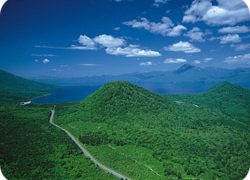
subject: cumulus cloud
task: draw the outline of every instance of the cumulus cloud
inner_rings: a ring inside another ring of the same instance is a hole
[[[78,39],[78,41],[79,45],[72,45],[68,47],[51,46],[37,45],[34,47],[41,48],[58,49],[62,49],[79,50],[95,50],[97,45],[100,45],[107,48],[112,47],[116,47],[121,46],[125,44],[125,40],[121,38],[117,38],[110,35],[103,34],[95,37],[93,39],[85,35],[80,35]]]
[[[234,25],[241,22],[248,21],[250,20],[249,11],[245,3],[241,0],[227,1],[229,0],[217,0],[217,4],[213,4],[211,0],[194,0],[191,5],[190,8],[185,11],[185,14],[182,21],[184,22],[188,22],[195,23],[193,22],[203,21],[208,24],[211,25]]]
[[[121,55],[127,57],[158,57],[162,55],[159,52],[151,50],[146,50],[142,49],[137,46],[133,45],[130,45],[126,47],[114,47],[106,48],[106,53],[112,55],[117,55],[115,56]]]
[[[117,47],[121,46],[125,44],[125,40],[121,38],[117,38],[110,35],[102,34],[103,35],[96,36],[94,39],[95,42],[107,48]]]
[[[153,6],[158,7],[163,4],[165,4],[169,1],[167,0],[154,0]]]
[[[188,61],[186,59],[180,58],[175,58],[177,59],[172,58],[169,58],[165,59],[164,63],[167,64],[176,64],[185,63]]]
[[[174,44],[167,47],[165,47],[163,48],[167,51],[171,51],[178,52],[178,51],[186,53],[197,53],[201,51],[200,49],[191,44],[192,43],[186,42],[181,41],[179,42]]]
[[[46,58],[47,59],[42,60],[42,63],[46,64],[50,62],[50,60]]]
[[[234,43],[242,42],[241,41],[241,39],[239,35],[237,34],[228,34],[228,35],[220,37],[219,36],[220,42],[221,44]]]
[[[97,48],[96,47],[95,48],[96,44],[92,39],[85,35],[80,35],[78,39],[79,44],[83,45],[82,46],[82,48],[89,49],[89,50]]]
[[[232,56],[226,58],[225,61],[226,63],[231,64],[250,64],[250,54],[246,54],[242,55]]]
[[[161,22],[152,22],[150,21],[146,18],[142,18],[139,20],[133,20],[122,23],[133,28],[142,29],[144,29],[150,32],[155,34],[159,34],[163,36],[177,36],[181,35],[182,31],[186,30],[186,27],[185,27],[181,25],[177,25],[175,26],[171,19],[167,17],[162,17]]]
[[[106,53],[111,55],[115,55],[117,56],[119,55],[127,57],[157,57],[162,55],[157,51],[155,51],[147,49],[143,49],[141,48],[137,45],[126,45],[126,41],[122,38],[116,37],[114,37],[110,35],[103,34],[97,36],[93,38],[91,38],[85,35],[80,35],[78,39],[78,43],[81,45],[72,45],[69,47],[65,47],[45,46],[36,46],[34,47],[45,48],[61,49],[82,50],[93,50],[98,48],[96,47],[101,47],[105,48]]]
[[[193,41],[203,42],[205,41],[204,37],[205,35],[206,34],[199,29],[201,28],[195,27],[189,31],[184,35],[188,37]]]
[[[174,27],[173,27],[167,35],[171,37],[180,36],[181,35],[183,31],[187,30],[187,28],[182,25],[178,25]]]
[[[225,27],[218,30],[218,32],[223,33],[245,33],[250,32],[250,28],[247,26],[243,25],[243,26]]]
[[[150,66],[154,64],[150,61],[146,61],[148,62],[142,62],[138,65],[143,66]]]

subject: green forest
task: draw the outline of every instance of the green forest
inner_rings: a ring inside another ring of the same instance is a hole
[[[111,175],[97,168],[89,159],[85,158],[79,148],[70,140],[66,134],[47,123],[52,105],[35,105],[21,106],[19,105],[20,101],[47,94],[53,87],[20,78],[7,73],[0,73],[0,82],[2,83],[0,87],[0,162],[1,170],[7,179],[90,179],[105,180],[116,179]],[[8,81],[2,80],[2,74]]]
[[[240,179],[244,178],[249,168],[250,160],[250,91],[239,86],[225,82],[219,84],[206,92],[193,95],[158,95],[138,86],[122,81],[108,83],[79,103],[56,104],[55,122],[73,133],[91,153],[94,157],[107,166],[123,174],[132,179],[224,179]],[[19,106],[20,101],[49,93],[53,87],[35,83],[12,77],[6,86],[1,86],[0,91],[1,95],[0,116],[0,161],[3,174],[9,179],[116,179],[112,175],[105,172],[97,167],[81,153],[80,149],[68,138],[66,134],[47,123],[52,105],[37,105]],[[15,81],[22,81],[26,87],[26,91],[19,86]]]
[[[190,178],[211,179],[242,179],[246,174],[248,170],[250,162],[250,155],[249,151],[250,147],[249,117],[250,113],[250,91],[238,86],[224,82],[202,94],[185,96],[179,95],[169,95],[160,96],[144,89],[126,82],[120,81],[107,84],[83,101],[74,105],[58,106],[57,111],[56,122],[60,124],[73,133],[90,149],[99,160],[118,170],[133,179],[186,179]],[[139,154],[147,154],[143,157],[138,157],[132,153],[140,150]],[[153,159],[148,162],[147,159]],[[125,149],[129,149],[128,153]]]

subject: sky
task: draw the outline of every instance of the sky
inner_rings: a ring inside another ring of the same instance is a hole
[[[241,0],[151,0],[49,0],[8,0],[0,13],[0,69],[8,71],[21,76],[30,78],[39,77],[76,77],[109,74],[120,74],[136,72],[163,71],[173,70],[186,63],[202,67],[210,67],[235,68],[250,67],[250,14],[246,4]]]

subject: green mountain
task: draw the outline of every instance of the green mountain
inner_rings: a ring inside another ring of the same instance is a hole
[[[1,86],[0,87],[0,91],[1,101],[13,101],[28,100],[31,98],[48,93],[53,87],[54,86],[50,86],[40,83],[39,83],[29,80],[23,78],[4,71],[0,70],[0,82]]]
[[[234,106],[234,102],[246,102],[250,93],[241,87],[226,83],[222,83],[203,94],[191,96],[161,96],[127,82],[118,81],[107,84],[98,90],[83,101],[74,105],[58,106],[56,121],[77,136],[93,154],[98,159],[106,165],[134,179],[186,179],[190,178],[213,179],[240,179],[244,177],[249,169],[250,159],[249,151],[250,147],[250,135],[249,128],[250,124],[244,119],[248,116],[250,109],[246,105]],[[229,111],[221,111],[225,107],[235,107]],[[238,117],[233,113],[238,113],[240,110],[242,114]],[[225,104],[221,103],[223,100]]]
[[[110,118],[114,116],[129,113],[137,113],[141,112],[146,113],[153,113],[158,112],[162,109],[166,109],[170,107],[173,103],[168,101],[160,96],[142,88],[124,81],[115,81],[105,85],[94,93],[81,102],[85,109],[93,114],[97,114],[103,117]]]
[[[213,109],[217,109],[221,111],[225,114],[233,118],[240,120],[244,123],[250,124],[250,90],[240,87],[242,86],[232,84],[228,82],[222,82],[210,89],[206,92],[200,94],[194,95],[180,96],[176,96],[178,100],[182,100],[190,103],[194,103],[198,105]]]

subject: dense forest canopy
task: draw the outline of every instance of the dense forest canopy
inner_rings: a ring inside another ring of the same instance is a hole
[[[118,81],[107,84],[78,104],[72,106],[59,107],[56,121],[77,135],[81,141],[95,151],[97,157],[99,152],[107,146],[117,147],[121,149],[125,149],[131,145],[135,148],[144,148],[151,151],[150,157],[160,162],[164,170],[160,173],[167,178],[181,178],[230,179],[236,179],[243,178],[246,174],[248,170],[250,162],[249,150],[250,146],[249,121],[249,102],[250,91],[240,87],[226,82],[219,84],[205,93],[197,95],[181,96],[161,96],[124,81]],[[133,177],[133,169],[128,170],[124,170],[127,175]],[[99,157],[105,162],[109,157],[107,151],[105,155]],[[151,178],[150,172],[141,177],[145,178]],[[114,168],[122,169],[117,163]],[[134,175],[135,179],[142,176]]]

